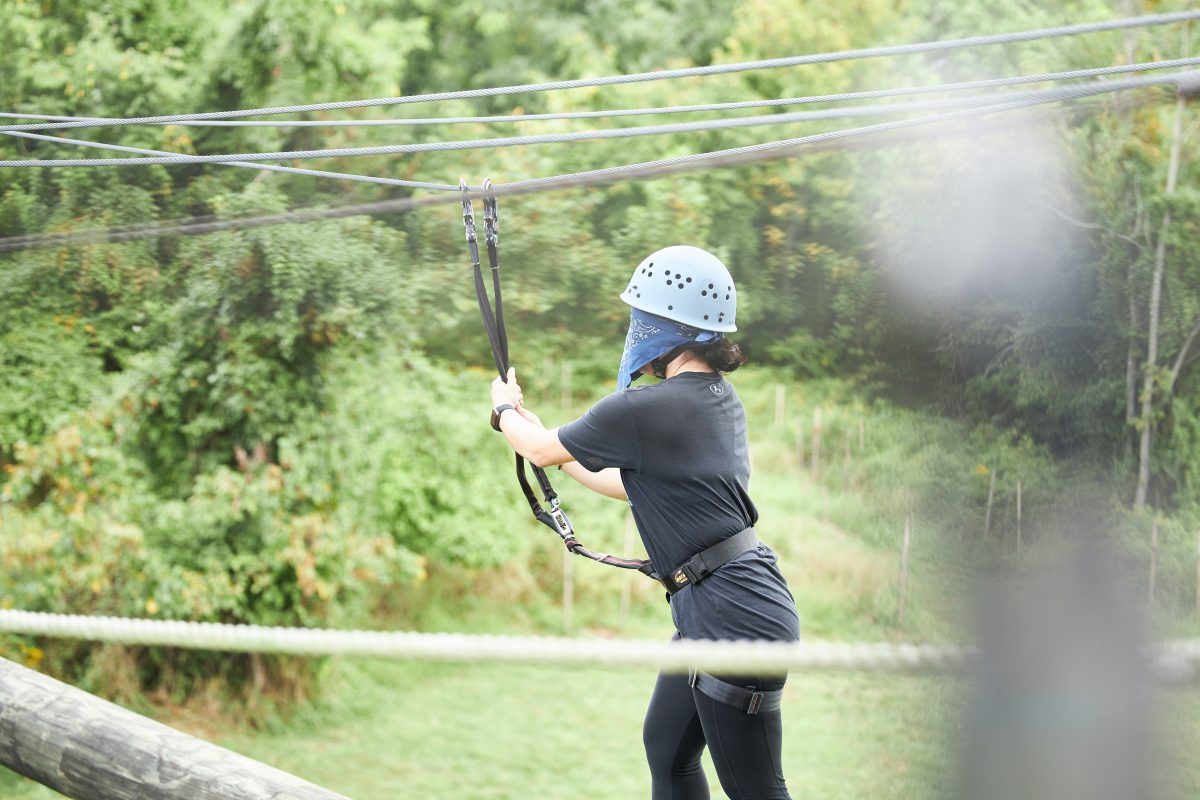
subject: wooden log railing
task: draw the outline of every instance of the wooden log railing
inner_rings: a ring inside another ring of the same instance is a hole
[[[348,800],[344,796],[322,788],[287,773],[186,734],[12,662],[0,658],[0,764],[75,800]]]

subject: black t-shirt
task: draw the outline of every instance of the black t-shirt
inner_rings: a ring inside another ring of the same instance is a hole
[[[605,397],[580,418],[559,428],[559,439],[568,452],[589,471],[618,467],[639,531],[650,558],[661,572],[679,565],[693,555],[756,523],[759,515],[747,491],[750,476],[745,411],[733,387],[720,373],[683,372],[659,383],[621,391]],[[733,559],[699,584],[686,586],[670,600],[676,625],[684,638],[742,638],[791,640],[798,638],[798,621],[792,597],[769,548],[762,545]]]

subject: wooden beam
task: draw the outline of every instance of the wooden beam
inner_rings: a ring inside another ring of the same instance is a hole
[[[0,659],[0,764],[75,800],[322,800],[348,800],[344,796],[322,788],[287,773],[183,733],[5,659]]]

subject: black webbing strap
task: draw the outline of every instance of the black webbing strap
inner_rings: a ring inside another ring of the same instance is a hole
[[[713,573],[720,567],[738,555],[757,546],[759,542],[754,527],[749,527],[696,554],[683,563],[661,575],[657,578],[671,596],[687,585],[698,583]]]
[[[492,276],[492,299],[489,300],[483,275],[470,193],[465,181],[460,182],[465,232],[473,267],[475,289],[479,308],[497,370],[502,380],[507,381],[509,362],[508,342],[504,319],[500,278],[498,205],[489,180],[483,183],[483,199],[486,247]],[[611,566],[638,570],[653,578],[653,566],[648,560],[623,558],[589,550],[576,539],[571,522],[561,507],[561,503],[544,470],[532,464],[532,471],[550,511],[541,505],[529,481],[524,458],[518,453],[515,458],[516,476],[534,517],[557,533],[571,552]]]
[[[692,669],[689,673],[689,682],[691,686],[714,700],[738,709],[749,715],[755,715],[761,712],[768,713],[780,710],[783,689],[767,691],[758,690],[756,686],[744,687],[729,683],[704,672]]]

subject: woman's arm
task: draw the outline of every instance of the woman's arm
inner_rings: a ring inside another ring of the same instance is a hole
[[[547,430],[537,422],[531,421],[527,415],[533,415],[522,407],[517,407],[513,412],[505,411],[500,418],[499,425],[509,444],[516,452],[537,467],[545,468],[574,461],[574,458],[561,443],[557,434],[557,429]]]
[[[592,472],[580,465],[562,444],[558,436],[558,429],[546,430],[538,416],[523,406],[523,395],[515,377],[515,369],[509,369],[508,381],[495,380],[491,388],[494,407],[509,402],[514,408],[501,414],[498,423],[508,442],[516,452],[538,467],[560,465],[568,475],[586,487],[602,495],[621,500],[628,500],[619,469],[613,468]]]
[[[627,501],[628,497],[621,477],[620,470],[616,468],[609,468],[596,472],[591,472],[576,461],[571,461],[562,465],[562,471],[586,487],[600,494],[615,499]]]
[[[558,439],[557,429],[546,430],[538,417],[523,407],[523,394],[516,380],[515,368],[509,368],[507,381],[497,378],[493,381],[491,389],[493,408],[506,403],[513,406],[514,410],[502,412],[498,425],[514,451],[538,467],[548,467],[575,460]]]

